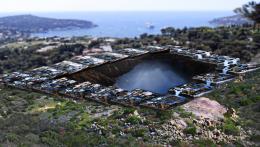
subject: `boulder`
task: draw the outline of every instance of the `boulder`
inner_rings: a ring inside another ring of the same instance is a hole
[[[227,109],[216,101],[215,100],[211,100],[208,98],[202,97],[193,100],[189,102],[184,105],[183,106],[184,109],[189,112],[193,113],[196,117],[200,119],[201,118],[207,118],[209,119],[219,121],[217,120],[222,120],[224,119],[224,115],[227,111]]]
[[[173,119],[175,120],[171,120],[170,123],[171,125],[176,126],[177,129],[184,130],[187,126],[187,124],[184,120],[180,119]]]

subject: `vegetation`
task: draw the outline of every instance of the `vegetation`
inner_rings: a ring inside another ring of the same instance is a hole
[[[212,28],[206,27],[190,28],[186,28],[180,29],[169,27],[161,30],[162,35],[150,35],[144,34],[139,37],[141,38],[129,39],[121,39],[116,42],[112,48],[119,49],[127,47],[131,47],[138,48],[147,45],[163,45],[161,46],[170,45],[175,45],[184,46],[192,48],[210,51],[216,54],[225,55],[231,56],[239,58],[244,62],[249,62],[253,57],[259,53],[260,45],[260,33],[254,30],[249,26],[247,27],[234,26],[230,27],[222,27]]]
[[[238,135],[240,130],[239,129],[236,125],[234,121],[232,119],[228,118],[226,118],[224,122],[223,128],[222,128],[225,133],[227,134]]]
[[[256,23],[260,23],[260,15],[259,17],[260,11],[260,2],[259,2],[251,1],[253,2],[249,2],[249,3],[244,5],[241,7],[234,10],[237,13],[241,14],[243,16],[248,18],[252,20]]]
[[[233,108],[237,111],[238,119],[236,120],[230,119],[230,114],[227,113],[227,115],[225,119],[224,124],[222,128],[225,133],[230,134],[237,134],[240,132],[239,127],[240,126],[246,130],[252,130],[251,140],[255,142],[258,142],[256,138],[259,138],[258,132],[260,131],[260,108],[260,102],[259,98],[260,92],[260,72],[256,72],[256,73],[247,78],[245,81],[238,83],[231,83],[215,91],[211,94],[208,96],[212,99],[214,99],[231,109],[232,108]]]
[[[18,71],[23,71],[31,69],[42,66],[51,65],[61,61],[69,59],[73,56],[82,54],[83,49],[85,48],[84,46],[80,44],[68,45],[64,44],[59,47],[49,51],[42,53],[37,52],[37,51],[40,47],[39,45],[35,45],[31,46],[27,49],[20,49],[14,48],[16,49],[4,48],[0,49],[0,74],[3,73]]]

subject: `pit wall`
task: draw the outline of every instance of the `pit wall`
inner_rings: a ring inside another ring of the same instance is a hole
[[[167,51],[163,52],[155,53],[148,53],[140,56],[134,57],[130,57],[120,60],[114,62],[110,62],[91,68],[80,71],[66,76],[67,77],[71,79],[73,79],[80,82],[88,81],[92,83],[100,84],[104,86],[109,86],[114,85],[115,82],[118,77],[128,72],[136,66],[146,60],[158,60],[166,63],[173,66],[178,69],[183,71],[183,72],[188,74],[190,77],[196,75],[206,73],[211,71],[215,71],[216,65],[196,61],[189,58],[186,58],[182,56],[174,55],[171,54]]]

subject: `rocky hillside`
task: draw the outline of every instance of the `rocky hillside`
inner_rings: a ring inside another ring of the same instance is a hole
[[[92,28],[98,26],[89,21],[80,20],[66,19],[58,19],[41,17],[30,15],[18,15],[16,16],[12,16],[4,17],[0,18],[0,28],[17,30],[17,31],[33,33],[49,31],[50,30],[62,29],[81,28]]]
[[[260,74],[256,71],[252,76],[247,78],[242,81],[236,81],[221,87],[211,94],[207,95],[208,98],[199,98],[192,100],[184,105],[168,111],[157,111],[149,109],[136,109],[116,106],[114,105],[105,106],[100,104],[88,101],[74,101],[67,99],[47,96],[37,93],[23,91],[6,87],[0,85],[0,145],[5,146],[98,146],[167,146],[246,146],[259,146],[260,131],[259,110],[260,106],[259,87]]]

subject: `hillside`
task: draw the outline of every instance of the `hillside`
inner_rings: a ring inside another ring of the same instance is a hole
[[[248,19],[243,17],[240,15],[232,15],[234,16],[230,16],[218,18],[214,19],[208,23],[218,26],[224,26],[239,25],[248,24],[252,24],[253,22],[249,20]]]
[[[11,29],[19,31],[31,33],[44,32],[52,30],[61,29],[81,28],[92,28],[98,26],[93,23],[89,21],[80,20],[66,19],[59,19],[40,17],[32,15],[18,15],[16,16],[12,16],[4,17],[0,18],[0,28],[5,29]]]

